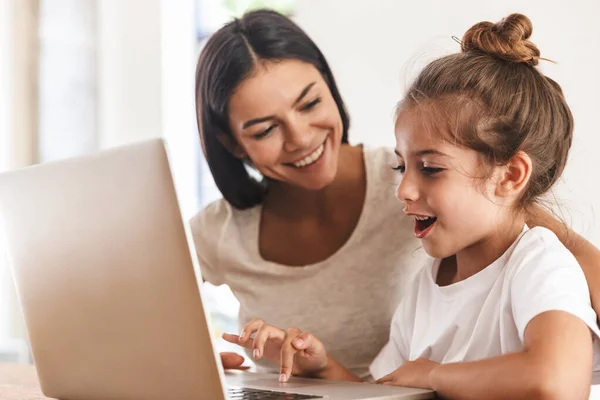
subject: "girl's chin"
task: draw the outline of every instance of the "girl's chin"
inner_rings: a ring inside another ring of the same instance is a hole
[[[433,258],[440,259],[448,258],[449,257],[453,255],[454,255],[454,253],[445,249],[439,247],[441,246],[436,246],[432,243],[425,240],[423,242],[423,248],[428,255]]]

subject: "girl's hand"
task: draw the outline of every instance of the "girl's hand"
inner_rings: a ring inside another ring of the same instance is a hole
[[[254,319],[245,326],[240,335],[224,334],[223,338],[227,341],[241,346],[248,349],[253,349],[253,358],[258,359],[264,357],[276,364],[280,365],[280,382],[286,382],[292,374],[296,375],[313,376],[317,375],[327,367],[328,359],[326,351],[322,342],[311,334],[295,328],[285,330],[266,324],[261,319]]]
[[[414,361],[408,361],[391,373],[376,381],[379,384],[401,386],[431,389],[430,379],[430,375],[433,370],[441,364],[422,358],[420,358]]]

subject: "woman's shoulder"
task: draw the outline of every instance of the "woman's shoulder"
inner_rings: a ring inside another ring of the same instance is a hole
[[[398,211],[401,213],[402,207],[395,195],[395,190],[400,180],[400,176],[397,172],[393,170],[397,163],[395,154],[391,148],[383,147],[377,147],[375,148],[364,148],[364,155],[367,177],[367,183],[368,197],[369,201],[378,203],[381,209],[390,209]]]
[[[396,156],[392,147],[390,146],[367,146],[363,145],[363,151],[365,158],[366,162],[372,165],[377,165],[381,166],[388,165],[393,166],[396,161]]]
[[[396,165],[396,157],[392,148],[380,147],[375,148],[363,147],[367,176],[367,193],[363,210],[365,223],[361,225],[364,229],[363,233],[370,237],[380,237],[394,238],[395,246],[399,243],[403,246],[419,248],[419,243],[413,232],[414,223],[412,218],[407,216],[403,211],[403,205],[394,194],[401,176],[392,168]],[[386,243],[391,243],[390,239],[386,239]]]
[[[232,206],[223,199],[219,199],[212,202],[207,205],[198,212],[191,218],[190,223],[191,228],[194,235],[198,232],[200,232],[208,228],[214,229],[215,227],[223,225],[224,222],[231,217],[232,211]]]
[[[234,254],[241,254],[252,230],[244,229],[249,225],[254,209],[244,210],[235,209],[225,199],[219,199],[209,204],[190,219],[190,226],[194,244],[204,279],[216,285],[224,284],[224,269],[231,264],[227,261],[230,256],[222,245],[226,239],[227,251],[235,249]]]
[[[240,210],[235,208],[224,199],[219,199],[212,202],[207,205],[191,218],[190,223],[192,234],[195,239],[204,240],[217,240],[225,230],[240,230],[249,223],[251,218],[255,215],[255,209]]]
[[[365,163],[367,170],[367,179],[371,182],[394,185],[397,185],[399,181],[399,176],[396,171],[393,170],[397,163],[395,154],[392,147],[364,147],[363,151]]]

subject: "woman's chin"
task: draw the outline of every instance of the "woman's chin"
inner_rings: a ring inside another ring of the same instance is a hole
[[[322,190],[331,185],[335,181],[337,169],[333,167],[330,172],[326,173],[322,173],[318,176],[314,176],[310,179],[300,183],[301,186],[309,190],[317,191]]]

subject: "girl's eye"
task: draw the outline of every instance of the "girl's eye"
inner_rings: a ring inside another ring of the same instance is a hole
[[[276,126],[277,125],[271,125],[265,130],[259,133],[254,135],[254,139],[258,140],[262,139],[268,135]]]
[[[307,111],[313,108],[322,101],[320,97],[304,105],[301,109],[301,111]]]
[[[403,165],[399,165],[395,167],[392,167],[393,170],[397,171],[401,174],[403,174],[405,171],[405,166]]]
[[[429,176],[432,176],[444,170],[443,168],[425,167],[425,166],[421,168],[421,171],[425,174]]]

